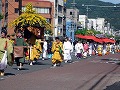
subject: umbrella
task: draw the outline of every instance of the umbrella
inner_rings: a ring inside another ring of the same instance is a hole
[[[75,36],[78,38],[87,39],[88,40],[92,40],[96,42],[102,43],[104,42],[100,39],[94,36],[86,35],[82,35],[80,34]]]
[[[97,37],[94,36],[86,35],[84,37],[85,39],[89,39],[93,40]]]
[[[94,38],[95,43],[96,42],[103,43],[102,39],[95,37],[97,38]]]
[[[101,39],[94,36],[85,35],[85,38],[88,39],[92,40],[96,42],[103,43],[103,41]]]
[[[112,39],[106,38],[102,38],[102,41],[106,43],[115,43],[116,41]]]
[[[74,36],[78,37],[76,38],[80,38],[84,39],[85,38],[84,35],[79,34]]]

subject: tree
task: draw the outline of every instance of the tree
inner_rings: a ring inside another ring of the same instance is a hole
[[[94,34],[93,30],[87,30],[86,33],[86,35],[94,35]]]
[[[81,29],[83,30],[78,30],[75,32],[75,36],[77,34],[87,35],[91,35],[102,34],[100,31],[97,31],[93,29],[90,30],[86,29]]]
[[[85,35],[87,30],[88,29],[84,29],[80,30],[76,30],[75,33],[76,34],[80,34]]]

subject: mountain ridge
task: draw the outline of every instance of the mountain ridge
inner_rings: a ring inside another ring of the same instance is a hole
[[[112,28],[113,26],[115,30],[120,30],[120,15],[119,17],[120,13],[120,4],[114,4],[109,2],[105,2],[97,0],[75,0],[76,6],[76,8],[78,8],[80,13],[78,14],[87,15],[87,12],[88,14],[88,18],[105,18],[107,22],[109,22],[111,25]],[[66,5],[67,8],[71,8],[72,7],[71,2],[72,4],[73,0],[67,0]],[[87,4],[88,5],[88,13],[87,11]],[[97,6],[92,6],[92,5],[96,5]],[[84,7],[83,5],[84,3]],[[105,7],[102,7],[103,6]]]

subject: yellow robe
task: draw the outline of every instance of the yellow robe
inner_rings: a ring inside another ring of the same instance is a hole
[[[63,56],[60,54],[59,49],[60,46],[63,51],[63,46],[62,42],[58,43],[57,42],[53,42],[52,49],[53,54],[52,58],[52,62],[53,64],[62,62],[63,60]]]
[[[102,56],[102,45],[98,45],[98,56]]]
[[[107,44],[107,48],[106,52],[107,50],[106,54],[107,56],[110,52],[110,44]]]
[[[39,59],[40,55],[42,52],[41,44],[41,40],[39,40],[37,39],[35,43],[36,44],[32,46],[30,53],[30,60],[32,60],[32,61],[36,59]]]

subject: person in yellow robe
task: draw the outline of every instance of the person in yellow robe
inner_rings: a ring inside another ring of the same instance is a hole
[[[7,35],[7,37],[10,41],[12,44],[13,45],[14,45],[15,37],[12,35]]]
[[[55,40],[52,45],[52,50],[53,54],[52,59],[53,67],[57,66],[57,64],[61,65],[61,63],[63,60],[63,54],[62,56],[63,52],[62,54],[63,48],[63,44],[60,40],[59,37],[56,37]]]
[[[99,44],[98,47],[98,56],[102,56],[103,48],[101,44]]]
[[[6,31],[2,31],[1,34],[0,43],[1,41],[0,48],[0,76],[4,76],[4,71],[7,65],[7,64],[11,66],[13,63],[12,55],[13,53],[13,46],[9,39],[6,37],[6,33],[7,35]]]
[[[106,54],[107,56],[110,52],[110,44],[107,44],[106,48],[107,48],[106,52],[107,50]]]
[[[30,65],[33,65],[33,61],[38,60],[40,56],[40,55],[42,52],[41,41],[42,43],[41,39],[36,39],[35,44],[36,45],[31,46],[30,49]]]

